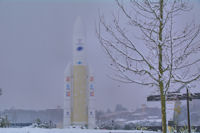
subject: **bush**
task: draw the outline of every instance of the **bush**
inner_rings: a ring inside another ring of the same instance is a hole
[[[7,116],[3,117],[1,117],[0,120],[0,127],[4,128],[9,127],[9,122]]]

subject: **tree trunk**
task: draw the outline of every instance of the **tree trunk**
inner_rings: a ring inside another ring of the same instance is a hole
[[[160,89],[161,99],[161,106],[162,120],[162,131],[163,133],[167,133],[167,129],[166,118],[166,98],[164,94],[163,88],[163,84],[161,81],[160,85]]]
[[[158,56],[158,60],[159,64],[158,62],[159,76],[159,85],[161,100],[161,105],[162,121],[162,131],[163,133],[167,133],[166,115],[166,101],[165,97],[166,99],[164,92],[163,77],[163,72],[164,72],[162,64],[163,64],[163,51],[162,46],[163,36],[162,31],[163,33],[163,2],[164,4],[163,0],[160,0],[160,12],[159,17],[160,15],[159,22],[160,20],[159,31],[159,39],[160,41],[158,47],[159,52]]]

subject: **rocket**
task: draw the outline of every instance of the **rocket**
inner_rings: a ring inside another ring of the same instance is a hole
[[[95,101],[94,80],[94,76],[92,71],[90,70],[86,61],[86,34],[83,23],[80,17],[78,17],[75,22],[74,24],[73,39],[73,63],[69,63],[66,68],[64,72],[64,104],[63,127],[66,128],[73,125],[78,126],[86,126],[89,128],[95,128]]]

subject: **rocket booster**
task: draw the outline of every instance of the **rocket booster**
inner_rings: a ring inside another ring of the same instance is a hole
[[[86,34],[83,23],[80,17],[78,17],[75,22],[74,24],[73,39],[73,63],[68,65],[66,69],[64,74],[65,78],[64,83],[65,81],[64,87],[65,91],[64,100],[64,113],[63,124],[64,128],[69,126],[72,125],[83,126],[88,125],[89,128],[94,128],[95,126],[95,113],[94,100],[95,102],[94,93],[94,77],[92,73],[90,71],[86,62],[85,50],[86,46]]]
[[[92,71],[90,69],[88,83],[89,83],[88,86],[88,127],[90,128],[94,128],[95,126],[95,91],[94,86],[95,88],[94,83],[94,76]]]
[[[70,125],[71,121],[71,113],[72,109],[71,111],[72,104],[71,106],[72,102],[71,104],[72,99],[71,94],[72,96],[72,77],[71,70],[71,66],[69,63],[65,70],[64,75],[65,79],[64,77],[64,108],[63,113],[64,113],[63,117],[64,115],[63,123],[63,127],[68,127]]]

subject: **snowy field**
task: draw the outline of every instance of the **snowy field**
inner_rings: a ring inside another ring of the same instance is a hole
[[[32,128],[0,128],[0,133],[143,133],[141,132],[146,133],[153,133],[155,132],[148,131],[132,130],[128,130],[130,131],[126,130],[97,130],[81,129],[48,129]]]

